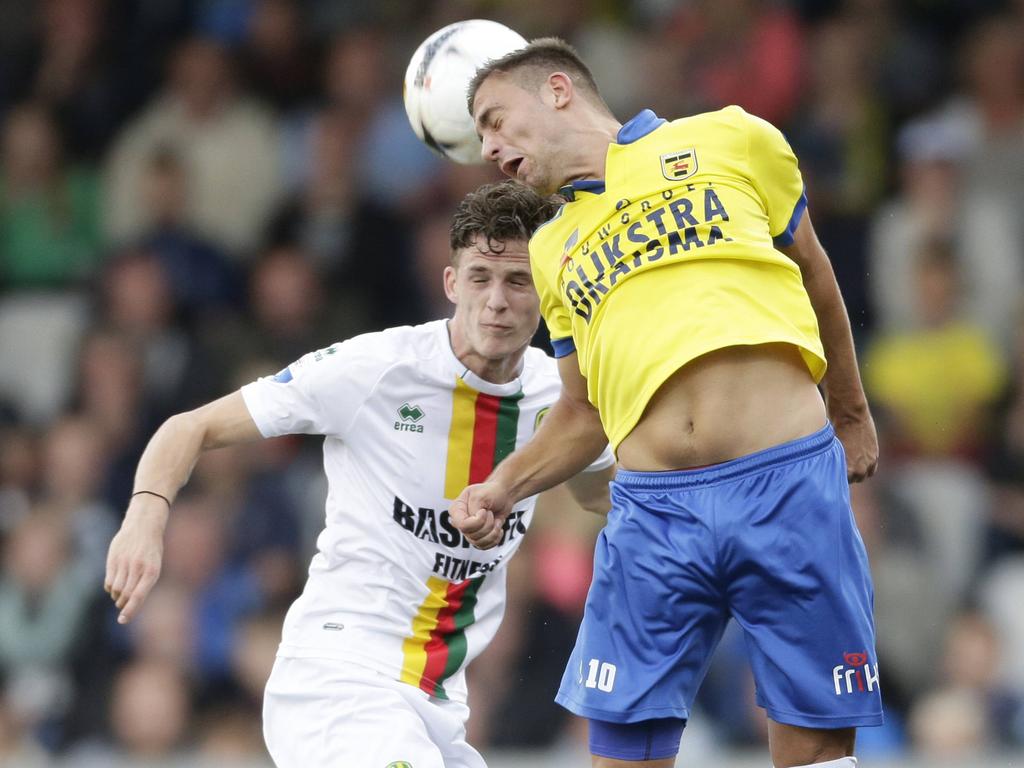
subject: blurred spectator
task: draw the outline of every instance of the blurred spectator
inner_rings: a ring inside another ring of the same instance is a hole
[[[109,329],[95,329],[86,336],[80,348],[77,376],[77,391],[74,401],[75,411],[95,422],[110,453],[110,465],[104,484],[103,498],[116,509],[124,509],[131,491],[135,467],[142,450],[144,439],[155,430],[157,419],[150,404],[145,400],[143,359],[140,352],[129,336]]]
[[[1020,222],[1005,199],[987,191],[966,187],[963,182],[964,168],[970,166],[968,143],[949,124],[929,118],[913,123],[900,132],[898,145],[902,194],[876,211],[872,227],[868,271],[874,306],[883,331],[901,331],[921,325],[920,304],[906,299],[915,293],[915,257],[930,241],[941,240],[951,243],[960,274],[964,316],[980,325],[1000,344],[1007,342],[1011,333],[1013,313],[1020,299],[1020,286],[1024,281],[1024,240]]]
[[[277,613],[261,613],[245,618],[239,629],[239,640],[233,649],[232,662],[235,677],[246,697],[248,706],[257,712],[261,707],[264,689],[271,672],[281,636],[281,627],[284,616]]]
[[[249,86],[255,94],[281,112],[304,106],[313,100],[315,94],[317,57],[304,31],[300,5],[296,0],[258,0],[248,21],[245,37],[241,52],[242,71]]]
[[[196,667],[195,641],[197,617],[193,609],[192,592],[184,585],[161,581],[154,589],[147,601],[145,610],[140,613],[137,621],[132,624],[130,641],[136,658],[163,662],[193,674]]]
[[[941,96],[948,77],[947,67],[948,57],[943,41],[937,38],[933,30],[923,25],[907,24],[904,7],[889,0],[848,0],[842,4],[842,14],[856,20],[857,25],[865,30],[861,54],[873,63],[875,73],[874,88],[884,103],[886,112],[897,124],[931,107]],[[888,171],[882,171],[883,178],[889,175]],[[811,4],[821,9],[823,4]],[[935,11],[933,6],[927,12]]]
[[[153,253],[140,250],[127,250],[111,260],[102,274],[100,324],[110,331],[121,335],[132,344],[142,363],[142,396],[148,407],[154,409],[154,418],[161,419],[172,413],[187,409],[205,396],[210,383],[198,358],[197,345],[189,330],[181,325],[172,282],[163,262]]]
[[[223,686],[230,684],[231,652],[236,643],[239,621],[260,607],[263,599],[257,579],[248,569],[230,564],[227,559],[227,534],[224,521],[216,504],[204,495],[179,498],[169,522],[166,535],[162,578],[167,585],[184,589],[189,596],[192,617],[194,670],[208,695],[216,696]]]
[[[6,693],[0,693],[0,764],[14,768],[48,768],[51,764],[48,755],[30,735],[12,706],[8,703]],[[0,692],[5,688],[0,685]]]
[[[4,536],[29,510],[29,494],[37,489],[37,484],[40,473],[40,461],[36,437],[25,427],[13,424],[0,427],[0,537]]]
[[[96,262],[100,238],[98,184],[94,174],[84,169],[71,167],[65,163],[60,139],[54,124],[43,107],[27,104],[11,110],[4,123],[0,172],[0,284],[19,288],[42,285],[62,285],[87,276]]]
[[[974,691],[953,688],[940,691],[923,697],[914,711],[909,725],[913,744],[916,750],[928,759],[950,759],[959,762],[989,750],[991,737],[985,716],[984,703]]]
[[[159,768],[185,765],[193,752],[187,747],[191,715],[188,684],[180,670],[168,664],[155,661],[139,661],[130,664],[117,673],[109,706],[110,722],[113,739],[109,744],[92,743],[73,752],[65,764],[70,768]]]
[[[227,391],[226,383],[243,364],[253,359],[268,361],[270,367],[283,367],[309,350],[325,346],[333,340],[326,317],[328,309],[321,275],[305,252],[297,246],[282,245],[269,248],[257,260],[249,274],[249,316],[239,322],[214,324],[204,335],[204,342],[212,349],[206,354],[218,371],[219,391]],[[353,307],[343,306],[342,311],[351,312]]]
[[[214,768],[254,768],[259,765],[272,768],[273,764],[267,754],[260,726],[259,709],[253,710],[240,705],[219,707],[200,716],[198,726],[198,744],[195,766]]]
[[[963,74],[965,90],[962,96],[951,101],[940,113],[939,117],[967,140],[970,151],[966,177],[973,187],[1016,203],[1016,216],[1024,215],[1024,202],[1019,192],[1024,185],[1024,17],[1006,14],[993,16],[980,22],[970,33],[963,47]]]
[[[788,135],[801,165],[817,235],[829,253],[856,336],[861,337],[870,322],[865,252],[870,215],[887,186],[887,115],[875,85],[878,74],[869,39],[871,28],[860,16],[848,15],[824,21],[812,33],[808,66],[810,85]]]
[[[301,590],[301,567],[296,557],[299,550],[299,514],[295,498],[288,486],[288,476],[297,441],[284,439],[207,453],[197,465],[191,485],[216,507],[225,538],[225,558],[230,567],[243,569],[253,576],[264,601],[269,605],[287,607]]]
[[[157,149],[170,147],[182,157],[191,182],[187,208],[189,224],[240,260],[245,258],[257,244],[263,220],[276,200],[278,173],[276,124],[263,107],[238,95],[228,54],[218,44],[195,38],[182,44],[174,54],[167,86],[146,111],[125,129],[118,139],[108,163],[109,184],[106,215],[110,233],[117,240],[134,240],[145,232],[145,211],[141,201],[141,188],[147,163]]]
[[[415,136],[408,122],[398,87],[387,87],[386,82],[399,83],[404,73],[403,55],[388,55],[397,52],[387,43],[394,38],[383,30],[361,25],[335,37],[324,64],[324,90],[328,103],[343,110],[356,120],[356,152],[355,157],[358,185],[367,199],[376,206],[404,213],[416,212],[420,205],[428,202],[428,192],[434,177],[450,166],[428,150]]]
[[[983,330],[964,318],[962,307],[962,277],[947,244],[934,240],[918,252],[913,280],[915,305],[921,324],[917,329],[879,335],[864,360],[864,377],[876,408],[884,417],[890,442],[905,454],[916,456],[958,456],[977,459],[989,435],[985,416],[1005,385],[1007,374],[1001,353]]]
[[[996,435],[988,461],[988,472],[993,484],[993,499],[987,545],[988,554],[993,558],[1009,553],[1024,554],[1024,314],[1018,324],[1013,351],[1014,378],[995,412]]]
[[[793,116],[801,90],[803,77],[803,34],[795,16],[782,4],[756,2],[752,0],[697,0],[681,4],[665,26],[664,45],[677,52],[688,88],[674,97],[687,100],[674,110],[668,104],[666,116],[676,116],[737,104],[753,114],[785,127]],[[660,90],[664,84],[654,81],[653,86]]]
[[[96,161],[106,147],[126,112],[128,93],[115,61],[116,41],[108,16],[110,5],[106,0],[44,0],[36,4],[36,23],[33,36],[21,39],[18,51],[12,57],[9,74],[14,99],[39,101],[51,110],[68,141],[68,152],[74,159]]]
[[[7,676],[18,716],[31,725],[40,725],[68,708],[72,694],[68,670],[69,660],[88,605],[101,586],[90,571],[72,557],[69,525],[62,519],[45,508],[36,508],[19,522],[3,544],[3,569],[0,575],[0,672]]]
[[[965,611],[954,618],[946,634],[941,683],[918,702],[911,714],[911,727],[914,740],[923,751],[947,759],[990,751],[997,746],[1010,747],[1020,743],[1019,720],[1022,702],[1021,691],[1013,692],[1000,676],[1000,658],[1004,652],[995,628],[982,614]]]
[[[790,137],[807,184],[816,227],[822,217],[840,214],[866,216],[879,201],[887,181],[887,125],[884,105],[879,100],[874,87],[877,76],[869,41],[870,28],[860,17],[844,16],[824,21],[815,29],[811,38],[807,70],[810,84],[801,113],[794,122]]]
[[[220,249],[197,233],[188,223],[189,178],[181,156],[170,149],[161,149],[152,155],[145,167],[142,186],[145,226],[137,245],[139,249],[152,253],[159,259],[171,282],[176,302],[189,317],[222,308],[237,301],[240,293],[239,277]]]
[[[51,511],[60,517],[69,530],[74,547],[74,556],[79,562],[82,574],[96,585],[101,582],[106,560],[106,550],[116,530],[117,512],[102,499],[103,481],[106,476],[109,458],[102,434],[96,424],[84,417],[66,416],[54,423],[44,437],[42,449],[42,498]]]
[[[444,269],[451,264],[451,251],[449,240],[451,221],[451,214],[442,208],[420,216],[417,223],[415,245],[415,274],[425,301],[425,313],[431,317],[446,317],[451,315],[453,307],[445,292],[443,277]]]

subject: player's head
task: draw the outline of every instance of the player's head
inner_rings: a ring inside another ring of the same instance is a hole
[[[559,38],[542,38],[487,64],[477,72],[468,89],[468,106],[482,140],[484,160],[498,164],[502,172],[544,194],[551,194],[571,177],[579,152],[578,132],[590,124],[593,118],[615,119],[599,92],[591,72],[572,47]]]
[[[450,232],[451,264],[444,272],[445,292],[456,307],[451,327],[453,343],[460,357],[469,354],[491,363],[520,354],[537,330],[540,317],[538,296],[532,281],[527,243],[536,229],[556,213],[559,201],[538,195],[528,188],[512,182],[484,185],[465,197],[454,215]]]

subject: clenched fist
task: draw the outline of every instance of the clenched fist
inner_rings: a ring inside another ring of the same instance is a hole
[[[501,541],[503,533],[503,524],[512,510],[513,501],[502,484],[491,481],[468,486],[453,503],[450,512],[452,523],[479,549],[489,549],[495,546]]]

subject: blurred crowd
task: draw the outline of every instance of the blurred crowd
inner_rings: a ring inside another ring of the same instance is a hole
[[[205,455],[170,516],[162,577],[137,621],[121,628],[101,586],[107,545],[122,517],[140,450],[161,421],[283,367],[303,353],[356,333],[448,315],[441,279],[451,212],[466,191],[497,177],[491,168],[457,166],[429,154],[408,128],[401,101],[402,74],[413,49],[429,32],[459,18],[502,20],[528,37],[559,34],[579,47],[620,120],[648,105],[668,118],[736,103],[782,127],[800,158],[815,226],[834,263],[850,313],[882,443],[882,471],[853,490],[854,506],[872,561],[887,725],[861,731],[861,754],[970,756],[1024,747],[1024,302],[1024,5],[994,0],[441,0],[407,3],[390,0],[0,0],[0,433],[0,765],[265,764],[258,711],[285,609],[297,594],[322,521],[325,490],[317,440],[285,438]],[[471,737],[482,749],[577,744],[581,727],[551,702],[581,614],[598,521],[567,513],[557,492],[547,501],[510,572],[510,610],[500,636],[471,674]],[[719,751],[758,744],[766,737],[739,635],[731,631],[717,656],[694,717]]]

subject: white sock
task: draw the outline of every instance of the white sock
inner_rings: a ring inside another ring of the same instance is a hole
[[[826,762],[810,764],[806,766],[799,766],[795,768],[856,768],[858,762],[856,758],[851,756],[841,758]]]

